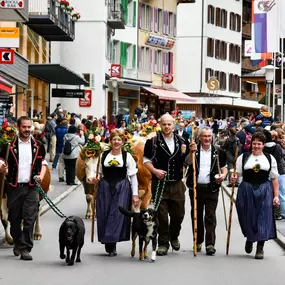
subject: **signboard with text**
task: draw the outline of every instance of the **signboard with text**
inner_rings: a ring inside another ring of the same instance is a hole
[[[84,93],[85,90],[75,89],[52,89],[52,97],[67,98],[84,98],[85,94]]]
[[[161,47],[163,48],[170,49],[174,46],[175,42],[175,40],[160,36],[152,34],[149,34],[148,39],[147,38],[146,44],[153,46]]]
[[[0,3],[0,8],[7,9],[24,9],[24,1],[22,0],[1,0]]]
[[[19,48],[20,43],[20,39],[19,28],[11,27],[0,27],[0,47],[18,48]]]
[[[82,107],[91,107],[92,103],[92,90],[84,90],[85,96],[84,94],[84,98],[79,98],[79,106]]]

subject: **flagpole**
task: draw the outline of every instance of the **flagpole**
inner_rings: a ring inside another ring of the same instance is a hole
[[[274,119],[275,117],[275,98],[276,82],[276,52],[274,52],[273,55],[273,61],[274,65],[273,63],[274,68],[273,81],[273,91],[272,102],[273,100],[272,105],[272,114]]]
[[[284,52],[284,38],[282,38],[281,41],[281,116],[280,121],[283,122],[284,122],[284,93],[283,95],[284,89],[284,69],[283,71],[284,66],[283,62],[284,54],[283,56]]]

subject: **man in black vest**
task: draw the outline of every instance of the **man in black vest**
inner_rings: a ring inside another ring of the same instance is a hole
[[[183,175],[183,165],[185,158],[189,152],[189,143],[184,141],[184,139],[173,133],[174,127],[174,120],[172,116],[168,114],[166,114],[161,117],[160,124],[162,132],[153,138],[148,140],[145,145],[144,152],[144,165],[149,169],[152,174],[152,196],[155,204],[155,208],[157,207],[159,223],[158,232],[158,246],[157,255],[167,255],[170,241],[173,250],[178,251],[180,248],[180,244],[178,239],[185,212],[185,186],[182,181]],[[169,215],[170,217],[170,226],[169,223]]]
[[[185,130],[185,126],[184,122],[179,122],[179,129],[174,131],[176,132],[175,133],[182,137],[184,140],[185,141],[189,141],[190,137],[189,132],[188,134]]]
[[[206,251],[207,255],[214,255],[216,251],[215,249],[216,209],[217,208],[220,184],[225,178],[227,174],[226,156],[224,151],[220,150],[218,153],[212,145],[212,130],[208,127],[204,127],[199,130],[199,138],[200,142],[197,146],[194,142],[190,146],[191,151],[195,153],[196,174],[197,188],[196,187],[197,195],[197,251],[200,252],[204,241],[204,231],[206,230],[205,240],[206,238]],[[193,171],[192,158],[190,154],[188,161],[189,165],[186,184],[189,189],[189,193],[191,202],[191,206],[192,228],[193,226]],[[214,176],[219,174],[218,165],[218,158],[221,172],[221,175],[218,179]],[[205,210],[205,218],[204,215],[204,208]]]
[[[0,156],[0,171],[6,173],[7,187],[7,202],[9,213],[8,219],[11,225],[11,232],[14,242],[13,252],[15,256],[19,256],[23,260],[32,260],[30,253],[33,247],[33,231],[39,208],[39,194],[36,189],[35,178],[38,182],[42,181],[45,175],[47,164],[45,157],[45,147],[31,136],[32,122],[29,117],[23,116],[17,120],[17,126],[19,133],[17,137],[12,141],[10,146],[5,144],[1,151]],[[7,166],[5,160],[7,150],[9,152]],[[23,226],[20,225],[23,220]]]

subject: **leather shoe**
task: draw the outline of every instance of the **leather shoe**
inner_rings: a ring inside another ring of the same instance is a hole
[[[33,258],[27,250],[25,250],[21,252],[21,256],[20,259],[27,261],[33,260]]]
[[[249,254],[252,252],[253,248],[253,243],[248,241],[246,241],[245,246],[245,251],[248,255]]]
[[[178,239],[170,241],[171,245],[173,249],[173,250],[178,251],[180,250],[180,243]]]
[[[17,256],[15,257],[20,256],[21,252],[21,251],[18,245],[14,245],[13,250],[14,257],[15,256]]]
[[[112,257],[117,256],[117,252],[116,249],[112,249],[114,250],[110,251],[108,255],[110,256],[108,257]]]
[[[164,246],[159,246],[157,250],[157,254],[158,256],[162,256],[167,255],[168,251],[168,248]]]
[[[259,245],[257,245],[255,259],[263,259],[264,257],[264,255],[263,246]]]
[[[206,254],[210,256],[211,256],[215,255],[216,251],[213,245],[209,245],[211,246],[207,246],[206,249]]]

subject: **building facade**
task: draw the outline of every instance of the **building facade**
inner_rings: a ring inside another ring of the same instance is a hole
[[[218,118],[222,118],[232,115],[239,116],[248,111],[253,107],[260,107],[255,103],[241,102],[242,39],[242,23],[243,1],[229,0],[202,0],[192,4],[182,4],[178,6],[178,24],[177,49],[178,53],[177,64],[177,88],[183,92],[188,94],[197,100],[197,104],[183,104],[183,102],[178,102],[179,109],[191,111],[198,116],[212,116]],[[207,83],[211,77],[215,77],[219,82],[219,88],[215,91],[209,91]]]

